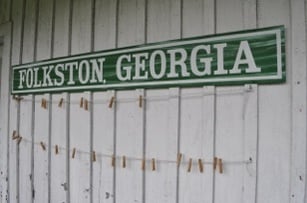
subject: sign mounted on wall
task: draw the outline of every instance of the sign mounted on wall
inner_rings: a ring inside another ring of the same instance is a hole
[[[171,41],[104,51],[42,61],[34,63],[13,66],[12,89],[12,94],[23,94],[68,91],[90,91],[112,89],[157,88],[181,86],[188,87],[206,85],[227,85],[251,83],[279,83],[285,81],[285,47],[284,26],[275,27],[239,32],[230,33]]]

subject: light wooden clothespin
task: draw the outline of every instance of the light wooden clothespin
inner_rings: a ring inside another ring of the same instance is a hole
[[[116,156],[112,155],[111,162],[111,166],[114,167],[115,167],[115,157]]]
[[[122,167],[125,168],[126,168],[126,156],[123,156],[122,159]]]
[[[146,162],[145,159],[142,159],[141,169],[144,171],[146,166]]]
[[[182,153],[178,153],[177,158],[177,166],[179,169],[180,166],[182,157]]]
[[[223,172],[223,164],[222,159],[218,159],[219,171],[220,174],[224,173]]]
[[[46,151],[46,147],[44,143],[42,142],[40,142],[41,148],[44,150],[42,151]]]
[[[59,102],[58,107],[61,108],[63,106],[64,98],[61,98]]]
[[[76,152],[76,148],[73,148],[72,153],[72,159],[76,158],[75,157]]]
[[[155,171],[156,169],[156,163],[155,158],[152,158],[152,171]]]
[[[113,95],[110,100],[109,105],[108,107],[111,108],[113,107],[113,104],[115,100],[115,97]]]
[[[139,107],[142,108],[143,104],[143,98],[141,94],[139,97]]]
[[[216,157],[214,157],[213,164],[213,170],[216,170],[218,158]]]
[[[20,136],[18,136],[17,142],[18,146],[21,142],[22,141],[22,137]]]
[[[92,161],[95,162],[96,162],[96,152],[94,150],[92,153]]]
[[[190,158],[188,163],[188,167],[187,172],[190,173],[192,168],[192,158]]]
[[[80,102],[80,108],[83,108],[84,103],[84,99],[85,98],[81,97]]]
[[[87,112],[88,110],[88,100],[86,99],[84,99],[84,108]]]
[[[56,155],[60,152],[59,151],[58,145],[55,145],[55,153]]]
[[[17,135],[17,131],[14,130],[13,132],[12,139],[14,140],[18,138],[20,136]]]
[[[42,98],[41,103],[41,107],[45,109],[47,109],[47,103],[46,99]]]
[[[203,164],[202,159],[198,159],[198,163],[200,172],[203,173],[204,172],[204,168]]]

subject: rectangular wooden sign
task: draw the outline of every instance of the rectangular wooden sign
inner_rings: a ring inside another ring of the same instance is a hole
[[[251,83],[279,83],[285,81],[285,47],[284,26],[267,28],[184,39],[163,42],[84,54],[13,66],[12,71],[12,94],[44,93],[49,92],[94,91],[112,89],[155,88],[178,87],[187,87],[209,85],[229,85]]]

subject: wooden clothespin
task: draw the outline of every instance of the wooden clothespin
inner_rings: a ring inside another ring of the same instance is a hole
[[[155,171],[156,169],[156,163],[155,158],[152,158],[152,171]]]
[[[41,148],[42,146],[43,151],[46,151],[46,147],[44,143],[42,142],[40,142]]]
[[[146,166],[146,162],[145,159],[142,159],[141,169],[144,171]]]
[[[12,139],[14,140],[18,138],[20,136],[17,135],[17,131],[14,130],[13,132]]]
[[[47,109],[47,100],[43,98],[42,97],[41,103],[41,107],[45,109]]]
[[[59,102],[58,107],[61,108],[63,106],[64,98],[61,98]]]
[[[72,159],[76,158],[75,157],[76,152],[76,148],[73,148],[72,153]]]
[[[198,159],[198,163],[200,172],[203,173],[204,169],[204,168],[203,164],[202,159]]]
[[[112,155],[111,162],[111,166],[114,167],[115,167],[115,157],[116,156]]]
[[[214,157],[213,164],[213,170],[216,170],[218,158],[216,157]]]
[[[59,151],[58,145],[55,145],[55,153],[56,155],[60,152]]]
[[[112,108],[113,106],[114,100],[115,102],[115,98],[116,97],[112,96],[109,103],[109,108]]]
[[[82,98],[81,96],[80,103],[80,108],[83,108],[84,100],[83,96]]]
[[[88,110],[88,100],[86,99],[84,99],[84,108],[87,112]]]
[[[223,172],[223,164],[222,159],[218,159],[219,171],[220,174],[224,173]]]
[[[190,173],[191,172],[192,164],[192,158],[190,158],[188,163],[188,167],[187,172]]]
[[[181,163],[182,157],[182,153],[178,153],[177,158],[177,167],[179,168]]]
[[[17,142],[18,146],[21,142],[22,141],[22,137],[20,136],[18,136]]]
[[[139,97],[139,106],[141,109],[143,105],[142,104],[143,102],[143,98],[141,94]]]
[[[125,168],[126,168],[126,156],[123,156],[122,159],[122,167]]]
[[[94,150],[92,153],[92,161],[95,162],[96,162],[96,154]]]

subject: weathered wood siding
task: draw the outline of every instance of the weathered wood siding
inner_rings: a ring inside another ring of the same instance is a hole
[[[307,203],[306,186],[306,113],[306,43],[307,1],[301,0],[0,0],[0,42],[4,42],[1,53],[0,112],[0,202],[20,203],[43,202],[99,203],[103,202],[122,203],[138,202],[147,203],[198,203],[203,202],[228,203]],[[90,92],[34,95],[27,95],[19,102],[10,97],[10,66],[18,64],[77,54],[188,37],[265,27],[284,24],[286,28],[286,55],[287,83],[274,85],[252,85],[221,87],[210,86],[194,88],[172,88],[168,89]],[[224,174],[213,170],[212,161],[215,156],[224,159]],[[11,138],[14,130],[23,138],[19,144]],[[88,110],[79,107],[81,98],[88,101]],[[197,159],[202,159],[205,173],[200,173]],[[47,99],[47,110],[41,107],[41,99]],[[176,163],[179,152],[183,154],[180,166]],[[116,100],[109,109],[112,96]],[[124,156],[126,160],[126,168],[122,167]],[[58,104],[62,98],[64,103],[60,108]],[[187,171],[192,159],[191,172]],[[77,152],[72,159],[74,148]],[[114,156],[114,166],[110,165]],[[156,167],[153,171],[153,158]]]

